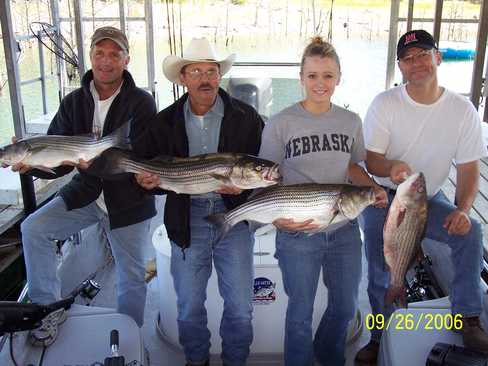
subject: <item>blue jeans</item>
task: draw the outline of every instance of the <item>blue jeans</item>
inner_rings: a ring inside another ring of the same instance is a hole
[[[117,310],[132,317],[140,328],[143,324],[146,294],[144,252],[144,246],[148,244],[150,220],[111,230],[108,217],[94,202],[82,208],[68,211],[62,198],[57,196],[47,204],[28,216],[21,226],[23,245],[29,288],[29,297],[34,302],[45,304],[58,300],[60,296],[60,281],[56,274],[57,264],[56,248],[54,240],[63,240],[85,228],[96,223],[100,224],[105,229],[115,261],[117,277]]]
[[[358,289],[361,276],[361,241],[359,228],[355,220],[333,231],[307,236],[307,234],[278,231],[276,241],[276,254],[283,278],[284,289],[288,296],[285,330],[284,359],[286,366],[308,366],[313,364],[314,355],[321,364],[331,366],[343,366],[345,362],[344,354],[348,323],[354,316],[357,306]],[[312,341],[312,325],[313,307],[321,268],[323,272],[323,281],[328,290],[328,305]]]
[[[221,199],[192,199],[190,220],[191,244],[185,251],[185,258],[180,247],[172,242],[171,271],[177,296],[179,341],[183,348],[187,361],[191,363],[200,363],[209,358],[210,342],[210,332],[207,326],[207,312],[205,306],[207,284],[212,272],[212,261],[215,266],[218,282],[219,292],[224,301],[220,330],[222,341],[222,361],[228,365],[245,365],[253,338],[252,327],[253,251],[254,239],[246,224],[240,223],[233,227],[220,242],[215,243],[216,231],[213,226],[203,219],[208,215],[227,211]]]
[[[457,208],[450,203],[445,195],[440,191],[428,201],[428,215],[426,237],[438,242],[447,244],[452,250],[451,256],[454,267],[454,277],[450,292],[450,298],[453,313],[465,316],[478,316],[482,310],[482,302],[480,282],[480,275],[482,268],[482,232],[480,223],[471,219],[472,228],[465,236],[455,235],[449,235],[447,231],[443,226],[444,221],[448,214]],[[359,220],[364,233],[365,250],[368,263],[368,294],[373,314],[383,314],[387,319],[394,310],[393,306],[385,306],[384,299],[389,283],[389,274],[383,252],[383,227],[389,207],[394,196],[390,190],[389,195],[389,203],[387,208],[381,209],[370,206],[364,210]],[[372,330],[372,339],[379,342],[381,335],[381,330]]]

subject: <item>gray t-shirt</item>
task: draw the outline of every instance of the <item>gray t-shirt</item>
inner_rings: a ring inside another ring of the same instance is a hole
[[[302,183],[323,183],[340,184],[348,182],[348,166],[350,162],[357,163],[365,160],[366,154],[364,145],[361,118],[356,114],[332,103],[330,111],[315,115],[305,110],[299,102],[273,116],[267,123],[263,132],[261,147],[259,156],[280,164],[280,171],[283,176],[283,185]]]

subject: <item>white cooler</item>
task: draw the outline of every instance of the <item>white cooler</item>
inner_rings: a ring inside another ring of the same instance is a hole
[[[253,326],[254,338],[251,348],[251,355],[268,354],[281,354],[283,350],[284,327],[287,302],[287,297],[284,291],[281,274],[277,261],[274,257],[275,247],[275,229],[264,234],[255,236],[254,259],[255,272]],[[157,268],[160,296],[160,317],[158,323],[158,329],[164,340],[179,348],[177,322],[176,296],[170,271],[170,263],[171,249],[164,225],[156,229],[153,236],[153,244],[156,250]],[[219,334],[219,328],[223,307],[223,301],[218,291],[217,280],[214,270],[208,282],[206,307],[208,311],[208,326],[211,333],[211,354],[216,355],[221,353],[221,342]],[[313,329],[315,330],[326,308],[327,303],[325,286],[320,282],[317,291],[314,308],[313,321]],[[351,322],[349,338],[355,338],[361,329],[361,321],[360,317]]]

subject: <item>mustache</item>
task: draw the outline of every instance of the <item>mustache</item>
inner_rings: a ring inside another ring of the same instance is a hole
[[[213,87],[208,83],[204,83],[202,84],[198,87],[198,90],[206,89],[211,88]]]

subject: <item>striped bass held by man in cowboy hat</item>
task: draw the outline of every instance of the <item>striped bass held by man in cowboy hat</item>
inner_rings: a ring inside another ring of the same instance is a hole
[[[141,173],[135,176],[141,186],[158,194],[167,194],[164,223],[172,246],[171,267],[177,298],[179,341],[183,348],[188,365],[204,365],[209,363],[210,333],[208,329],[205,305],[207,284],[214,264],[217,273],[220,293],[224,300],[224,310],[220,328],[222,340],[222,360],[225,365],[245,365],[253,337],[252,327],[253,243],[253,236],[245,223],[236,224],[221,242],[215,243],[216,229],[204,219],[207,215],[226,212],[245,202],[250,192],[233,187],[225,187],[209,193],[188,195],[160,190],[160,178],[157,174]],[[153,158],[159,155],[186,157],[214,153],[239,153],[258,155],[264,123],[253,107],[233,98],[219,87],[221,77],[229,71],[235,58],[233,54],[224,59],[219,59],[207,38],[192,39],[184,51],[183,57],[167,56],[163,63],[163,71],[169,81],[187,87],[187,92],[182,97],[162,111],[154,118],[145,134],[133,144],[134,150],[141,158]]]

